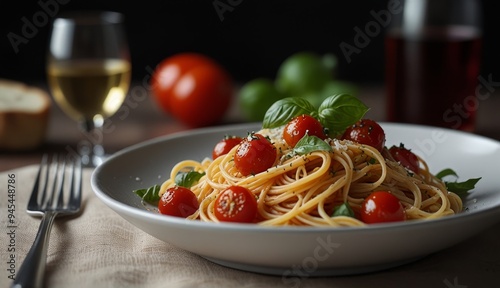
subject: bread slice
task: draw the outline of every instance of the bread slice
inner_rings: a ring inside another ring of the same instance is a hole
[[[49,95],[41,89],[29,86],[22,83],[8,80],[0,79],[0,150],[19,151],[31,150],[37,148],[44,142],[49,119],[49,115],[51,103]]]

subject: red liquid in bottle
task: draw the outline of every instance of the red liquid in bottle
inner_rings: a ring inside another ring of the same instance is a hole
[[[421,37],[416,39],[403,37],[400,33],[389,34],[386,38],[386,78],[388,102],[388,121],[429,125],[471,131],[474,127],[478,102],[475,96],[475,90],[479,77],[481,40],[480,35],[476,30],[468,27],[453,26],[451,27],[426,30]]]

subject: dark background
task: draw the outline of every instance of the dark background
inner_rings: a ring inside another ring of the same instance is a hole
[[[23,37],[23,16],[33,24],[33,16],[45,13],[40,3],[51,3],[50,9],[58,12],[82,9],[93,10],[97,9],[117,11],[125,14],[133,68],[133,79],[142,80],[148,73],[148,67],[154,67],[164,58],[179,52],[193,51],[202,53],[215,59],[223,65],[239,83],[258,77],[274,78],[281,61],[293,53],[304,50],[336,54],[339,59],[338,73],[341,78],[360,83],[383,83],[384,73],[383,32],[370,39],[370,43],[357,54],[352,54],[350,64],[343,55],[339,45],[344,42],[354,46],[355,26],[363,30],[365,25],[374,19],[370,11],[376,12],[387,8],[387,0],[315,1],[213,0],[176,0],[164,1],[142,0],[138,1],[54,0],[38,0],[26,1],[0,0],[0,77],[29,82],[45,81],[45,54],[52,17],[47,15],[48,23],[39,26],[27,43],[18,45],[19,51],[15,52],[7,36],[11,32]],[[484,18],[483,75],[500,74],[498,51],[500,51],[500,33],[498,24],[500,1],[492,0],[483,0]],[[218,13],[215,6],[226,11]],[[38,23],[43,24],[44,18],[40,17]]]

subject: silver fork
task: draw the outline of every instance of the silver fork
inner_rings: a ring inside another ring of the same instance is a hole
[[[44,276],[48,244],[52,225],[56,216],[71,215],[78,213],[81,206],[82,167],[80,160],[71,160],[65,157],[54,155],[52,161],[47,159],[48,155],[44,155],[41,162],[30,199],[27,208],[27,213],[34,216],[43,216],[38,232],[32,246],[25,259],[11,287],[43,287],[44,283]],[[67,181],[70,176],[69,183]]]

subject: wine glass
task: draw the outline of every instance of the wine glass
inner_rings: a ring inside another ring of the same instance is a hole
[[[129,52],[124,30],[124,18],[122,14],[115,12],[99,11],[71,12],[61,15],[54,20],[49,44],[47,64],[48,83],[55,101],[67,115],[79,122],[87,137],[78,144],[78,150],[83,164],[89,167],[96,167],[104,160],[105,155],[102,143],[103,138],[102,127],[106,118],[112,116],[121,106],[125,99],[131,80],[131,68]]]
[[[478,105],[477,89],[480,66],[482,35],[482,11],[480,1],[474,0],[402,0],[401,13],[395,15],[386,37],[386,73],[388,112],[388,121],[412,123],[470,131],[474,130]]]

